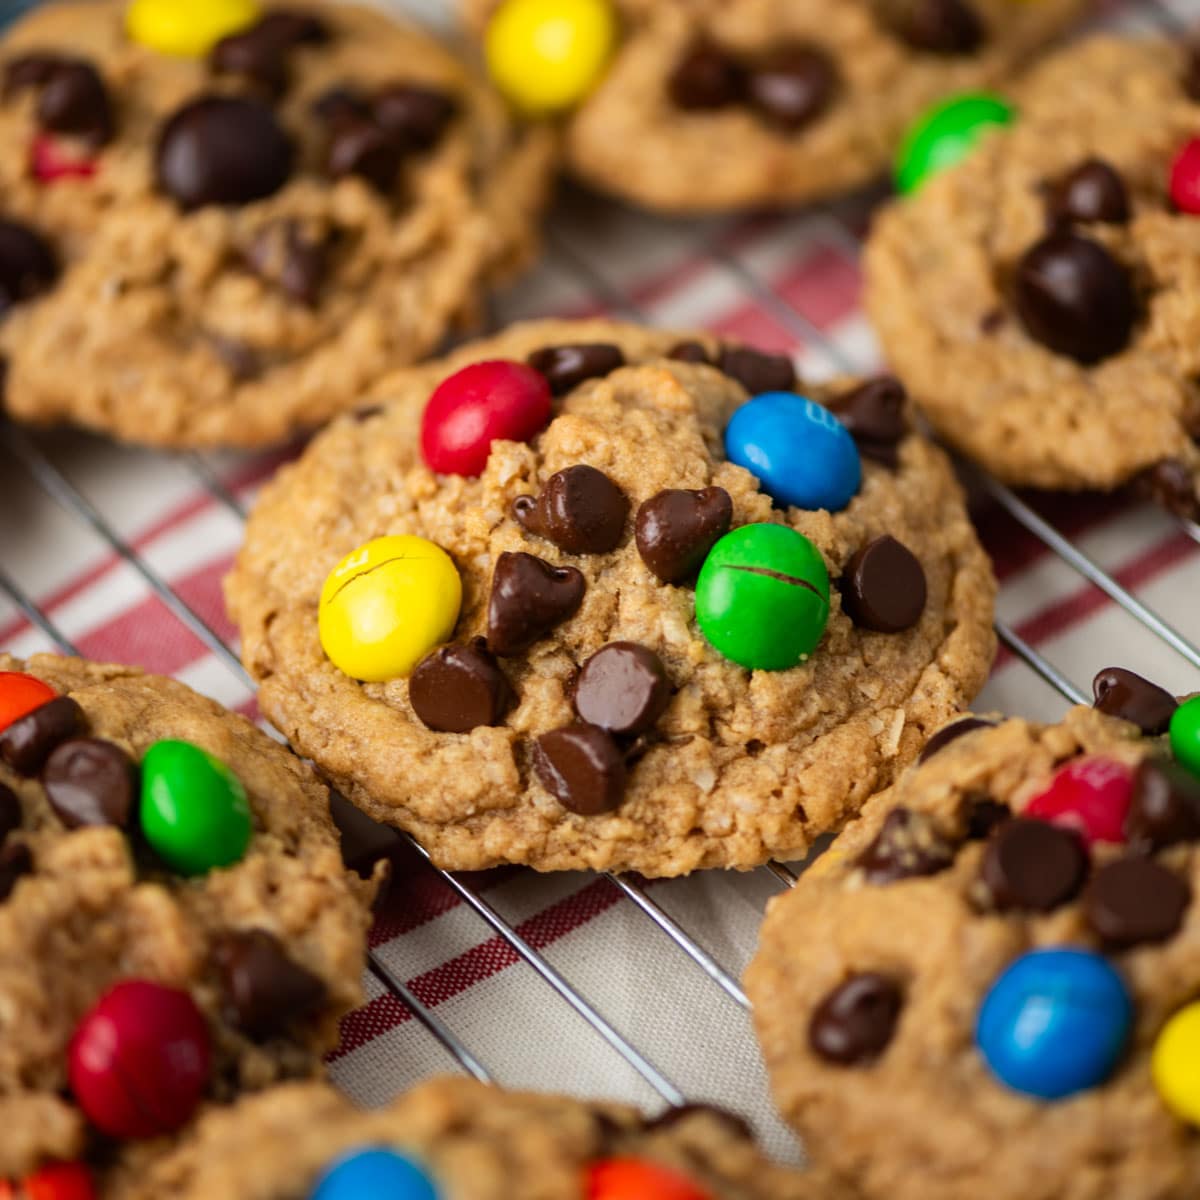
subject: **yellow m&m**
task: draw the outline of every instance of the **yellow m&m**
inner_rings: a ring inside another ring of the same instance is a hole
[[[1180,1119],[1200,1126],[1200,1002],[1194,1002],[1175,1013],[1159,1033],[1152,1051],[1151,1068],[1154,1084],[1165,1105]]]
[[[182,57],[203,57],[224,37],[247,28],[257,20],[262,11],[257,0],[132,0],[126,11],[126,30],[133,40],[160,53]]]
[[[327,577],[319,600],[319,638],[326,655],[343,673],[363,681],[380,682],[408,675],[425,654],[450,638],[461,608],[462,582],[450,556],[432,541],[416,536],[389,536],[371,540],[345,557]]]
[[[545,115],[574,107],[594,88],[607,66],[617,43],[618,22],[611,0],[504,0],[489,23],[485,39],[485,52],[489,70],[496,85],[516,107],[531,115]]]

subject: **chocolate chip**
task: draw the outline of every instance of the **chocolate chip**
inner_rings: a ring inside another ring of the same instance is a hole
[[[1143,850],[1156,850],[1173,844],[1200,840],[1200,781],[1187,770],[1173,762],[1145,759],[1134,772],[1129,810],[1123,827],[1130,845]]]
[[[0,845],[4,842],[10,834],[20,828],[23,822],[23,814],[19,798],[13,790],[4,784],[0,784]]]
[[[481,637],[468,644],[442,646],[427,656],[415,668],[409,680],[409,699],[418,718],[429,728],[439,732],[464,733],[480,726],[494,726],[500,723],[513,698],[509,683]]]
[[[50,806],[68,830],[84,826],[106,826],[127,827],[133,810],[137,776],[135,764],[120,747],[108,741],[90,738],[67,740],[55,748],[47,759],[42,771],[42,781]]]
[[[925,573],[919,561],[908,548],[891,536],[885,535],[874,539],[858,550],[847,563],[839,582],[844,610],[857,627],[874,631],[893,633],[909,629],[919,621],[926,605],[927,589]]]
[[[156,171],[159,186],[186,210],[208,205],[239,206],[274,194],[287,182],[293,162],[293,145],[267,105],[250,97],[206,95],[187,103],[170,118],[159,137],[156,153]]]
[[[370,103],[357,90],[340,84],[320,94],[312,103],[311,110],[315,117],[330,124],[337,124],[347,121],[370,120],[373,115]]]
[[[226,367],[235,381],[242,382],[257,378],[262,374],[263,364],[258,351],[252,346],[244,342],[220,334],[210,333],[207,340],[215,354]]]
[[[411,84],[394,84],[381,90],[374,98],[373,111],[376,122],[406,147],[415,151],[427,151],[436,146],[458,111],[457,99],[447,93],[429,87]]]
[[[327,148],[325,170],[330,177],[336,179],[352,176],[363,178],[379,191],[385,193],[392,191],[395,186],[403,156],[403,149],[397,139],[370,120],[347,120],[336,122]]]
[[[0,734],[0,757],[14,770],[28,778],[36,775],[52,750],[62,742],[72,737],[83,727],[85,719],[82,710],[72,698],[60,696],[44,704],[7,726]]]
[[[606,343],[582,343],[543,348],[531,354],[527,360],[529,365],[544,376],[555,396],[564,395],[588,379],[604,377],[625,364],[625,356],[618,346]]]
[[[1144,470],[1134,481],[1135,490],[1141,495],[1171,513],[1192,520],[1200,519],[1200,500],[1191,468],[1178,459],[1165,459]]]
[[[985,40],[986,30],[978,15],[964,0],[894,0],[891,26],[904,41],[915,48],[939,55],[965,55],[977,50]]]
[[[668,91],[674,104],[681,109],[691,111],[712,111],[731,105],[741,98],[744,88],[744,78],[741,68],[735,59],[709,40],[701,38],[690,45],[668,78]]]
[[[1048,191],[1047,214],[1051,222],[1097,222],[1123,224],[1130,219],[1130,207],[1126,187],[1121,177],[1111,165],[1099,158],[1091,158],[1076,167]]]
[[[102,146],[112,139],[114,128],[113,116],[107,89],[99,73],[91,64],[84,62],[65,62],[58,67],[44,84],[37,102],[36,116],[42,128],[55,132],[79,137],[93,147]]]
[[[648,1132],[670,1129],[681,1123],[697,1117],[718,1120],[737,1136],[746,1141],[753,1141],[755,1136],[752,1127],[742,1115],[720,1107],[704,1103],[686,1103],[671,1106],[655,1116],[646,1119],[643,1123],[643,1129]]]
[[[1106,864],[1095,873],[1084,895],[1084,911],[1090,928],[1109,946],[1124,948],[1140,944],[1166,940],[1178,931],[1190,902],[1190,889],[1180,877],[1151,859],[1142,857],[1126,857]]]
[[[542,559],[523,552],[503,552],[495,567],[488,610],[488,648],[499,656],[511,656],[523,653],[552,629],[575,614],[582,602],[586,586],[583,574],[573,567],[556,567]]]
[[[832,60],[825,51],[809,45],[781,47],[772,52],[754,66],[749,73],[747,88],[750,103],[767,122],[788,132],[798,131],[821,115],[832,99],[837,85],[837,74]]]
[[[5,66],[1,96],[5,101],[23,91],[43,86],[66,60],[62,56],[35,52],[16,57],[8,62]]]
[[[47,291],[52,286],[58,275],[58,267],[54,253],[49,244],[38,234],[26,226],[6,220],[0,220],[0,318],[14,305],[30,300]]]
[[[672,360],[690,363],[712,365],[712,359],[704,345],[700,342],[695,340],[686,340],[678,343],[668,351],[667,357]]]
[[[548,732],[537,739],[534,748],[534,766],[540,782],[569,811],[582,815],[594,815],[615,810],[623,799],[627,773],[624,755],[611,735],[595,725],[575,724]]]
[[[981,841],[986,839],[1002,824],[1012,818],[1011,810],[1007,804],[994,800],[990,796],[977,794],[965,797],[960,807],[964,820],[965,837],[970,841]]]
[[[716,365],[722,372],[739,383],[752,396],[774,391],[790,391],[796,384],[796,375],[794,365],[788,356],[764,353],[747,347],[721,347]]]
[[[327,43],[331,38],[331,31],[324,19],[315,12],[303,9],[276,8],[264,15],[254,27],[254,31],[261,37],[287,47],[302,45],[317,45]]]
[[[1072,899],[1082,887],[1087,874],[1089,859],[1081,837],[1072,831],[1040,820],[1016,817],[1000,825],[988,842],[981,867],[981,877],[993,904],[999,910],[1017,909],[1047,913]]]
[[[216,43],[209,55],[209,65],[215,73],[243,76],[262,86],[270,95],[279,95],[287,89],[289,77],[286,46],[260,34],[259,27],[255,26],[248,30],[226,36]]]
[[[1094,707],[1100,712],[1129,721],[1138,726],[1144,734],[1152,736],[1165,733],[1178,704],[1174,696],[1163,688],[1128,670],[1113,667],[1101,670],[1093,680]]]
[[[898,461],[898,444],[908,432],[905,410],[907,395],[903,386],[895,377],[883,376],[865,382],[857,387],[830,400],[828,406],[852,435],[861,455],[894,467]]]
[[[225,933],[213,946],[213,957],[221,973],[226,1004],[231,1022],[254,1039],[264,1039],[282,1031],[290,1021],[306,1016],[322,1004],[328,990],[321,979],[289,958],[278,938],[262,929]]]
[[[293,300],[309,306],[316,304],[328,271],[328,242],[306,236],[298,222],[293,220],[282,220],[269,223],[255,236],[246,252],[246,260],[260,277],[278,287]]]
[[[664,583],[679,584],[696,574],[713,545],[728,531],[732,523],[733,507],[731,497],[722,487],[709,487],[699,490],[668,489],[658,493],[640,506],[635,519],[635,538],[638,551],[646,566]]]
[[[960,737],[977,729],[994,727],[996,723],[986,719],[974,717],[965,717],[955,721],[939,730],[927,741],[918,758],[918,763],[923,763]]]
[[[864,972],[852,976],[824,997],[815,1011],[809,1025],[809,1043],[815,1053],[827,1061],[844,1066],[862,1065],[876,1059],[890,1044],[903,1003],[901,989],[896,981],[878,973]]]
[[[1186,95],[1194,101],[1200,101],[1200,46],[1193,45],[1189,47],[1184,72],[1181,82]]]
[[[1014,297],[1018,315],[1030,336],[1050,349],[1088,366],[1123,350],[1130,339],[1136,316],[1136,304],[1129,273],[1102,245],[1075,232],[1060,229],[1046,236],[1027,251],[1017,265],[1014,283]]]
[[[672,692],[670,680],[658,656],[648,648],[632,642],[614,642],[602,648],[584,663],[575,685],[573,700],[575,711],[583,721],[603,728],[616,735],[630,735],[646,732],[654,726],[669,704]]]
[[[927,816],[900,807],[891,811],[885,819],[878,835],[856,861],[855,866],[862,871],[866,882],[875,885],[883,885],[907,878],[934,875],[948,868],[954,860],[954,851]]]
[[[526,530],[552,542],[566,552],[578,555],[608,553],[617,547],[623,534],[630,504],[623,491],[604,473],[588,465],[579,464],[555,473],[547,482],[537,499],[527,495],[518,497],[513,506],[514,515]]]
[[[30,849],[23,843],[10,843],[0,849],[0,902],[7,901],[20,879],[33,872],[33,859]]]

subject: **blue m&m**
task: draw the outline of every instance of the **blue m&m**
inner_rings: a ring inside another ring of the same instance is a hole
[[[843,511],[861,486],[861,461],[851,434],[831,412],[813,401],[790,392],[768,392],[755,397],[735,412],[724,433],[727,458],[750,471],[760,480],[763,489],[775,502],[808,510]]]
[[[439,1192],[423,1169],[409,1158],[386,1148],[366,1148],[351,1152],[336,1162],[323,1176],[311,1194],[310,1200],[372,1200],[376,1197],[388,1200],[439,1200]]]
[[[1134,1020],[1134,1009],[1127,987],[1114,967],[1101,955],[1085,949],[1061,948],[1033,950],[1014,961],[992,986],[979,1013],[975,1040],[990,1069],[1008,1088],[1042,1099],[1054,1101],[1097,1086],[1108,1078],[1126,1046]]]

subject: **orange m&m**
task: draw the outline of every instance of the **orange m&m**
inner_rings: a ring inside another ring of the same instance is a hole
[[[588,1171],[587,1200],[712,1200],[708,1193],[677,1171],[651,1162],[633,1158],[612,1158],[592,1164]]]
[[[0,672],[0,731],[57,697],[56,693],[46,684],[30,675],[17,672]]]

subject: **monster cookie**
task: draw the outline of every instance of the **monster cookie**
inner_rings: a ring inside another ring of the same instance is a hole
[[[906,125],[925,107],[947,94],[1001,82],[1087,6],[1080,0],[707,0],[670,3],[648,0],[465,0],[468,19],[483,38],[492,77],[519,107],[532,113],[565,112],[565,146],[570,169],[594,186],[653,208],[669,211],[702,211],[813,200],[864,185],[884,173]]]
[[[791,360],[701,338],[595,321],[530,323],[384,382],[359,414],[338,420],[264,491],[226,591],[264,712],[344,793],[373,816],[409,831],[448,869],[524,861],[540,869],[598,868],[671,875],[706,866],[749,867],[771,856],[800,856],[818,834],[838,826],[915,756],[926,738],[979,689],[991,658],[993,581],[945,457],[907,429],[903,391],[890,379],[797,392]]]
[[[1016,117],[1008,128],[985,137],[968,160],[926,182],[878,218],[866,255],[868,305],[887,352],[940,434],[1002,479],[1015,484],[1067,489],[1109,489],[1136,480],[1169,509],[1195,518],[1200,474],[1200,394],[1196,387],[1199,320],[1193,279],[1200,236],[1199,75],[1186,46],[1163,41],[1102,38],[1072,48],[1037,69],[1015,93]]]
[[[971,720],[952,724],[931,743],[924,761],[870,803],[790,892],[772,901],[746,985],[778,1105],[819,1163],[854,1181],[865,1197],[934,1200],[986,1195],[991,1200],[1082,1200],[1100,1196],[1178,1200],[1194,1195],[1200,1172],[1200,1091],[1196,1084],[1200,1053],[1200,912],[1194,901],[1200,882],[1200,699],[1183,704],[1129,671],[1106,671],[1096,678],[1097,710],[1076,707],[1059,725]]]
[[[247,722],[180,684],[123,668],[43,655],[25,663],[0,655],[0,1127],[0,1194],[8,1195],[4,1178],[25,1179],[28,1196],[58,1194],[33,1190],[40,1170],[83,1179],[119,1142],[156,1137],[178,1129],[203,1100],[223,1101],[281,1079],[312,1075],[338,1037],[338,1018],[359,1001],[372,887],[344,870],[326,793],[305,766]]]
[[[498,97],[436,42],[369,9],[313,2],[301,8],[263,7],[254,0],[209,5],[169,0],[45,4],[0,42],[0,354],[7,362],[6,402],[11,414],[36,422],[67,420],[134,441],[170,446],[263,444],[319,423],[346,406],[385,371],[431,351],[451,325],[473,312],[485,281],[526,257],[551,163],[548,131],[517,132]]]
[[[360,1111],[332,1089],[317,1084],[291,1084],[206,1116],[167,1153],[120,1173],[110,1192],[114,1200],[203,1200],[224,1195],[246,1200],[501,1200],[517,1195],[532,1200],[835,1200],[842,1192],[797,1171],[772,1165],[759,1153],[745,1124],[732,1114],[701,1106],[673,1109],[651,1120],[630,1107],[528,1093],[508,1093],[467,1079],[443,1078],[426,1082],[380,1111]]]

